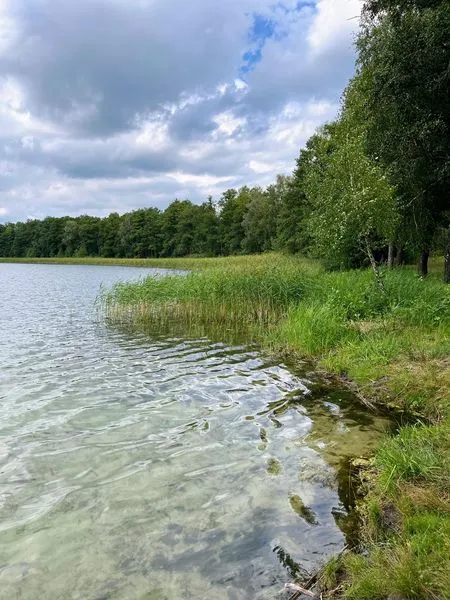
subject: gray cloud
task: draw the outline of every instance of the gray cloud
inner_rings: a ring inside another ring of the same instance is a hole
[[[334,116],[337,100],[353,68],[352,33],[358,22],[349,20],[359,9],[358,0],[317,0],[315,8],[309,4],[301,9],[295,0],[273,5],[272,0],[190,0],[49,0],[6,0],[5,9],[0,3],[0,220],[52,214],[106,213],[151,205],[164,207],[176,196],[201,201],[210,193],[218,195],[222,189],[247,183],[269,183],[278,170],[291,170],[300,147],[318,124]],[[267,31],[254,29],[254,14],[261,14],[273,24]],[[254,62],[244,59],[245,53],[253,48]]]
[[[177,102],[181,94],[210,91],[221,79],[228,80],[236,75],[246,31],[250,24],[249,16],[237,9],[238,3],[233,0],[222,3],[193,0],[187,4],[184,0],[146,2],[91,0],[44,0],[37,2],[13,0],[11,14],[18,27],[14,41],[0,60],[0,69],[17,77],[27,91],[27,104],[36,115],[62,123],[72,130],[95,135],[105,135],[128,129],[136,114],[156,110],[166,103]]]

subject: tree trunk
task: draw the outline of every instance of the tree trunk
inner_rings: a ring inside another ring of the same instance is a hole
[[[403,264],[403,251],[401,247],[400,246],[397,250],[394,263],[396,267],[397,267]]]
[[[418,273],[420,277],[426,277],[428,274],[428,264],[429,252],[425,250],[421,254],[418,266]]]
[[[378,266],[376,262],[371,248],[367,237],[365,237],[366,251],[370,261],[373,270],[375,275],[376,280],[381,291],[386,296],[386,289]]]
[[[394,249],[393,242],[390,242],[388,248],[388,254],[387,265],[389,269],[392,269],[393,268],[394,260]]]
[[[445,253],[444,272],[444,278],[443,278],[445,283],[450,283],[450,227],[449,225],[448,232],[447,245]]]

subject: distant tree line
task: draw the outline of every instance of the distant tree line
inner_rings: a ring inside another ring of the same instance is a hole
[[[105,257],[171,257],[193,255],[209,256],[263,252],[276,249],[292,253],[299,252],[322,258],[332,268],[347,268],[370,264],[375,268],[383,260],[390,266],[417,259],[421,276],[427,275],[430,250],[438,249],[446,255],[444,280],[450,282],[450,185],[450,104],[448,100],[450,8],[449,0],[366,0],[357,43],[357,66],[355,75],[343,95],[338,119],[322,127],[310,138],[298,158],[292,176],[278,176],[276,182],[265,189],[245,187],[225,191],[215,205],[211,198],[200,206],[185,200],[176,200],[163,211],[153,208],[140,209],[123,215],[113,213],[103,219],[88,216],[52,218],[0,225],[0,257],[100,256]]]
[[[243,187],[238,190],[230,189],[223,193],[216,206],[211,199],[200,205],[194,204],[188,200],[175,200],[163,211],[153,208],[143,208],[121,215],[113,213],[103,219],[86,215],[75,217],[48,217],[42,220],[30,220],[23,222],[0,224],[0,257],[86,257],[90,256],[138,258],[157,257],[180,257],[190,255],[209,256],[264,252],[278,247],[278,214],[290,177],[279,176],[276,183],[266,189]]]

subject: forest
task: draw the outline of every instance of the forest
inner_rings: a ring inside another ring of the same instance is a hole
[[[450,282],[449,127],[450,104],[448,100],[450,5],[448,0],[367,0],[364,5],[359,33],[356,43],[357,55],[355,75],[342,95],[340,111],[336,120],[322,126],[301,149],[292,175],[278,175],[275,182],[266,188],[246,187],[226,190],[216,203],[210,198],[200,206],[188,200],[175,200],[163,211],[153,208],[143,208],[121,215],[113,213],[103,219],[86,215],[0,224],[0,257],[152,257],[219,256],[277,250],[320,258],[330,269],[343,269],[385,263],[390,266],[417,261],[420,275],[427,275],[429,254],[433,251],[446,255],[444,281]]]

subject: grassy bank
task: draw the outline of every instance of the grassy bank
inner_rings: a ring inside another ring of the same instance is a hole
[[[367,494],[362,505],[364,554],[348,553],[328,565],[322,582],[329,589],[336,587],[342,597],[357,599],[445,598],[449,588],[450,492],[449,462],[450,412],[450,287],[441,283],[439,261],[433,261],[433,272],[427,280],[420,280],[413,269],[406,268],[383,273],[387,295],[379,290],[370,271],[327,273],[316,262],[273,255],[219,259],[191,259],[191,263],[177,261],[176,267],[196,269],[185,277],[151,278],[138,284],[119,284],[104,299],[108,316],[114,320],[156,331],[163,329],[232,339],[241,333],[252,336],[270,349],[313,359],[319,368],[343,378],[366,402],[394,407],[416,417],[416,423],[400,429],[397,436],[386,441],[372,460],[366,482]]]
[[[354,600],[395,599],[428,599],[443,600],[449,597],[450,583],[450,429],[448,421],[439,424],[429,425],[418,423],[401,428],[396,436],[385,441],[372,460],[370,469],[365,472],[365,486],[367,493],[359,507],[363,517],[362,542],[363,553],[349,552],[331,561],[326,567],[320,584],[324,590],[337,589],[340,596]]]
[[[441,265],[434,264],[435,270],[426,281],[419,279],[412,268],[386,271],[383,275],[387,292],[385,296],[376,285],[371,270],[326,273],[318,263],[305,259],[270,254],[214,259],[176,259],[171,267],[182,268],[195,265],[195,270],[186,276],[151,277],[139,283],[119,284],[104,299],[109,318],[157,331],[176,328],[193,335],[212,335],[228,340],[238,333],[255,338],[273,350],[293,353],[315,360],[319,368],[345,378],[357,385],[359,393],[369,401],[392,405],[435,421],[444,420],[448,407],[446,392],[449,386],[450,324],[450,288],[441,283],[438,274]],[[160,266],[166,263],[155,260],[153,264]]]
[[[100,266],[115,266],[149,268],[163,268],[175,270],[181,269],[188,270],[203,270],[234,267],[238,269],[250,269],[258,265],[263,266],[275,255],[267,254],[262,255],[218,257],[211,258],[207,257],[159,258],[114,258],[92,257],[63,257],[41,258],[26,257],[20,258],[10,258],[0,257],[0,263],[41,264],[77,265]]]

